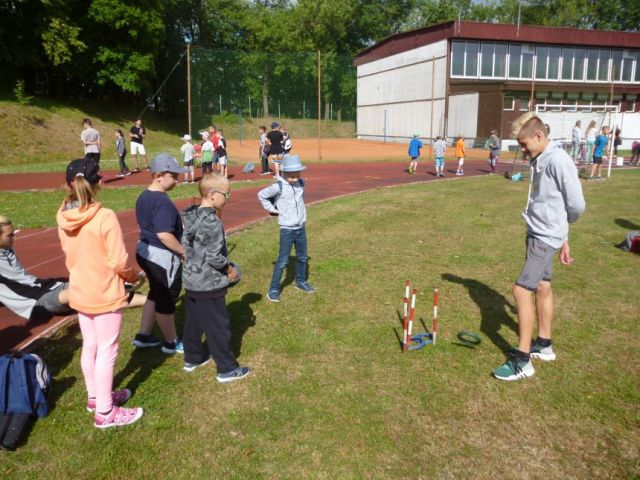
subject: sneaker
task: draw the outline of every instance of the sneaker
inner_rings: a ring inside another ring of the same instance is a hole
[[[191,372],[198,368],[207,364],[211,361],[211,356],[204,361],[200,363],[195,363],[185,362],[183,367],[183,371],[187,372]]]
[[[244,378],[248,375],[250,371],[250,367],[236,367],[236,368],[226,373],[221,374],[217,374],[216,378],[219,383],[227,383]]]
[[[314,287],[309,284],[307,281],[295,284],[295,288],[304,292],[309,293],[315,293],[315,291]]]
[[[554,353],[551,345],[547,347],[543,347],[538,344],[534,341],[531,347],[530,357],[538,359],[544,361],[556,361],[556,354]]]
[[[184,346],[182,342],[178,339],[173,342],[169,342],[165,341],[163,344],[161,349],[163,353],[170,354],[180,353],[183,354],[184,352]]]
[[[112,392],[112,400],[114,404],[119,406],[125,403],[131,396],[131,392],[128,388]],[[87,411],[91,412],[95,412],[96,404],[96,398],[89,398],[87,402]]]
[[[268,175],[272,172],[266,171],[264,171],[259,174],[261,175]]]
[[[272,302],[277,303],[281,302],[280,301],[280,295],[279,291],[275,290],[269,290],[269,292],[267,294],[267,299]]]
[[[129,176],[133,173],[131,171],[127,171],[125,174],[125,176]]]
[[[500,380],[508,381],[512,381],[527,377],[531,377],[534,375],[535,371],[530,361],[526,362],[517,358],[515,354],[510,354],[506,362],[494,370],[493,373],[494,377]]]
[[[125,426],[134,423],[143,416],[143,408],[129,408],[114,406],[111,412],[107,415],[103,415],[96,413],[94,417],[94,426],[97,428],[104,429],[116,426]]]
[[[160,339],[157,338],[151,334],[146,334],[138,333],[135,337],[132,343],[138,348],[146,348],[157,347],[162,343]]]
[[[125,175],[121,173],[119,174],[118,175],[117,173],[116,178],[124,178]]]

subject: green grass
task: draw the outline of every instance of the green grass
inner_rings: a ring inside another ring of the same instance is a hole
[[[278,244],[277,222],[269,221],[228,238],[233,257],[243,268],[244,280],[227,294],[234,344],[240,362],[254,368],[250,378],[223,387],[215,382],[212,364],[191,374],[182,373],[182,357],[165,357],[158,351],[135,352],[130,342],[137,329],[139,312],[127,311],[116,372],[116,384],[136,391],[129,404],[145,407],[145,416],[133,427],[97,432],[84,408],[85,394],[79,360],[81,339],[76,327],[68,327],[39,349],[54,371],[53,412],[36,423],[27,444],[15,453],[0,452],[0,475],[5,479],[40,478],[238,478],[635,478],[639,477],[639,343],[637,275],[640,257],[612,248],[632,226],[638,229],[640,171],[625,171],[606,182],[584,184],[588,210],[571,231],[573,266],[554,265],[555,310],[554,339],[558,360],[552,364],[535,363],[536,376],[516,383],[500,383],[489,374],[504,359],[504,350],[517,341],[511,286],[523,262],[525,228],[519,214],[525,203],[527,184],[480,177],[388,188],[309,207],[310,280],[318,290],[314,296],[292,289],[290,268],[280,304],[267,303],[264,298]],[[416,318],[430,326],[432,288],[440,288],[439,345],[403,355],[399,348],[401,297],[407,276],[419,290]],[[456,333],[462,329],[478,332],[483,342],[475,349],[458,345]],[[181,304],[176,320],[184,322]]]
[[[3,214],[10,216],[17,228],[33,228],[52,227],[56,225],[56,213],[65,196],[64,188],[57,190],[13,192],[9,191],[0,191],[0,202]],[[106,207],[118,212],[130,210],[134,207],[137,197],[147,186],[132,186],[134,187],[104,188],[98,194],[98,200]],[[182,199],[199,198],[197,184],[192,185],[179,185],[167,194],[175,201]],[[250,181],[233,182],[233,190],[255,187],[268,184],[270,180],[256,180]]]

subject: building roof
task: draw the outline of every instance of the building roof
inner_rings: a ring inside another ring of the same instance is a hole
[[[619,48],[635,48],[640,49],[640,33],[580,29],[564,27],[554,27],[507,24],[500,24],[460,21],[450,21],[392,35],[356,55],[354,59],[354,65],[360,65],[446,39],[485,40],[497,41],[596,47]]]

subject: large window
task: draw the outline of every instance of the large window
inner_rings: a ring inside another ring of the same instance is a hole
[[[598,81],[609,81],[609,63],[610,51],[607,49],[599,49],[599,53],[598,76]]]
[[[560,60],[561,54],[561,48],[556,46],[538,46],[536,49],[536,79],[540,79],[557,80],[559,75]]]
[[[509,47],[509,78],[517,78],[528,79],[532,78],[533,56],[535,50],[533,46],[524,44],[511,44]]]
[[[452,45],[452,60],[451,75],[453,76],[476,77],[478,73],[478,59],[479,43],[473,42],[454,41]]]
[[[481,46],[481,68],[480,77],[505,78],[507,44],[483,42]]]

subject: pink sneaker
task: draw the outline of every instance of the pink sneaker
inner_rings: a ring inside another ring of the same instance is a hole
[[[96,413],[94,417],[94,426],[97,428],[104,429],[116,426],[125,426],[134,423],[143,416],[143,408],[129,408],[114,406],[111,412],[106,416]]]
[[[115,405],[121,405],[125,403],[131,396],[131,391],[128,389],[123,389],[112,392],[112,400]],[[95,412],[96,402],[95,398],[89,398],[87,402],[87,412]]]

